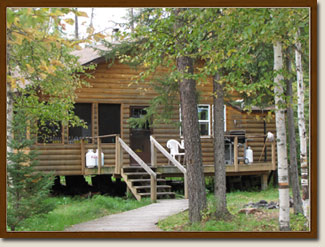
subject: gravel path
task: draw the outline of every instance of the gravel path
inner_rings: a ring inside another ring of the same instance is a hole
[[[139,231],[161,231],[156,225],[158,221],[169,216],[173,215],[188,209],[188,199],[182,199],[181,200],[175,199],[171,199],[169,200],[159,200],[155,203],[136,209],[117,214],[107,216],[94,220],[87,222],[81,223],[68,228],[64,231],[72,231],[76,232],[85,231],[115,231],[113,232],[126,231],[130,232]]]

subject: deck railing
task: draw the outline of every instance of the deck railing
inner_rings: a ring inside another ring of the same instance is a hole
[[[173,164],[183,173],[184,177],[184,196],[186,200],[188,197],[188,185],[187,180],[188,182],[187,175],[187,170],[174,158],[169,154],[159,142],[157,142],[153,136],[150,136],[151,148],[151,163],[154,168],[157,164],[157,149]]]
[[[82,174],[85,174],[86,161],[85,158],[86,153],[85,152],[85,140],[90,139],[97,139],[97,147],[98,152],[97,167],[98,170],[97,171],[98,174],[101,174],[102,163],[102,159],[101,155],[102,151],[102,143],[101,139],[104,138],[111,137],[115,137],[115,139],[116,139],[118,135],[116,134],[112,134],[108,135],[105,135],[93,137],[84,137],[80,140],[81,150],[81,168]],[[94,142],[93,141],[93,145],[96,145]]]
[[[150,181],[151,201],[154,202],[157,200],[157,175],[139,156],[122,140],[118,134],[113,134],[111,135],[105,135],[94,137],[86,137],[82,139],[80,143],[81,147],[82,173],[83,175],[85,170],[86,165],[85,160],[85,139],[97,139],[98,159],[97,157],[98,170],[98,174],[101,174],[101,168],[102,164],[101,153],[102,148],[101,145],[101,138],[115,137],[115,174],[120,175],[123,167],[123,150],[127,152],[150,176]]]
[[[245,137],[246,139],[255,138],[261,138],[261,137],[265,138],[267,136],[265,135],[256,135],[252,136],[244,135],[224,135],[224,137],[230,138],[234,138],[234,143],[233,141],[234,149],[234,157],[233,164],[235,168],[235,172],[239,172],[238,146],[238,138],[241,137]],[[271,156],[272,170],[276,170],[276,152],[275,145],[276,143],[274,139],[271,143]],[[265,147],[268,142],[264,141],[264,146],[262,152],[263,153]],[[244,152],[245,154],[245,149]],[[232,158],[231,156],[230,158]]]

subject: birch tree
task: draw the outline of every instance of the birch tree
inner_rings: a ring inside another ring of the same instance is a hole
[[[289,180],[291,189],[292,187],[293,203],[294,213],[296,214],[300,213],[303,214],[302,202],[300,192],[300,186],[298,173],[297,156],[297,149],[295,131],[295,127],[293,106],[293,102],[292,81],[293,81],[291,67],[291,63],[289,57],[289,49],[286,53],[286,67],[288,74],[288,78],[286,79],[287,87],[287,96],[288,100],[287,105],[288,132],[288,137],[290,149],[290,157],[289,172],[290,176]]]
[[[274,70],[276,74],[274,80],[275,108],[276,106],[275,116],[276,120],[277,140],[277,151],[278,173],[279,195],[279,225],[280,231],[290,231],[289,200],[289,189],[288,172],[287,149],[286,135],[285,112],[284,107],[283,107],[285,103],[283,99],[284,87],[283,82],[284,78],[282,74],[283,66],[283,62],[282,45],[281,41],[277,41],[273,44],[274,52]]]
[[[295,52],[296,66],[297,80],[298,112],[298,125],[300,141],[300,153],[301,175],[301,181],[303,193],[302,200],[303,198],[303,205],[304,215],[308,218],[309,206],[309,185],[308,179],[309,175],[309,169],[307,159],[307,135],[305,123],[304,105],[305,97],[304,98],[305,89],[303,79],[303,70],[301,52],[301,43],[299,39],[300,37],[300,29],[298,29],[296,36],[296,47]]]

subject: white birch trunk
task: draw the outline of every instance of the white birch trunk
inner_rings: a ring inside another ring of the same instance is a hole
[[[279,225],[280,231],[290,231],[289,204],[289,192],[288,169],[287,152],[286,133],[285,110],[285,102],[283,98],[284,89],[284,80],[283,76],[278,72],[283,69],[282,46],[281,42],[277,41],[273,46],[274,50],[274,70],[277,74],[274,80],[274,89],[276,110],[275,114],[276,120],[277,144],[277,151],[278,173],[279,195]]]
[[[298,125],[300,141],[300,152],[301,174],[301,181],[303,192],[302,198],[303,202],[304,215],[309,219],[309,188],[308,184],[309,178],[308,180],[309,173],[308,173],[307,150],[307,136],[305,124],[304,107],[304,92],[305,92],[303,80],[303,71],[301,53],[301,44],[299,40],[300,31],[298,28],[296,39],[296,44],[295,57],[296,61],[297,83],[298,109]]]

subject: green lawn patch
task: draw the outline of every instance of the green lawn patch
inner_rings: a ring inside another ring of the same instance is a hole
[[[216,220],[213,215],[214,209],[214,196],[211,194],[208,195],[208,209],[203,215],[203,219],[201,223],[190,225],[188,223],[188,212],[186,211],[176,215],[167,218],[159,222],[158,225],[163,231],[204,231],[239,232],[278,231],[278,225],[279,209],[268,209],[260,208],[258,213],[252,214],[238,214],[239,210],[243,208],[245,204],[252,202],[257,202],[261,200],[278,202],[278,189],[271,188],[267,190],[259,192],[244,192],[242,191],[227,193],[227,204],[229,212],[232,214],[232,218],[228,220]],[[291,210],[290,221],[292,231],[306,231],[305,218],[301,215],[294,215]]]
[[[69,226],[91,220],[104,216],[121,212],[130,210],[150,204],[150,200],[148,199],[141,200],[140,202],[134,199],[125,199],[117,197],[113,197],[98,195],[96,195],[90,198],[74,197],[67,197],[63,196],[57,197],[53,197],[49,199],[51,203],[55,204],[56,208],[47,214],[43,215],[37,215],[25,220],[17,230],[18,231],[62,231]]]

